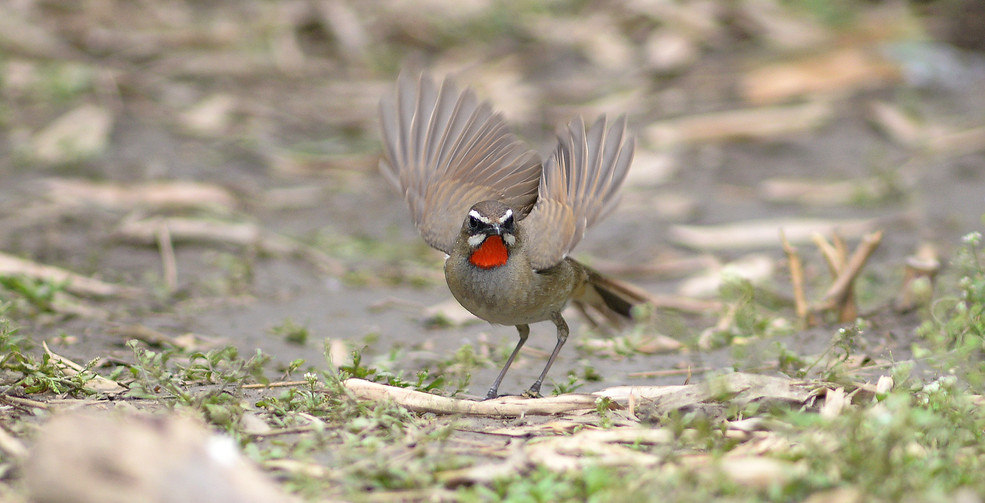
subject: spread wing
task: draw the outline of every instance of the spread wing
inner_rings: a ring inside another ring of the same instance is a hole
[[[380,106],[384,153],[380,166],[383,173],[404,195],[410,207],[412,217],[422,236],[430,246],[450,254],[469,209],[475,203],[486,200],[499,200],[510,206],[519,218],[527,214],[536,200],[542,165],[537,155],[523,146],[516,136],[508,132],[502,116],[493,112],[489,104],[478,100],[474,92],[469,89],[460,92],[448,79],[439,86],[425,75],[418,81],[406,75],[400,75],[395,95],[384,97]]]
[[[545,163],[538,190],[538,198],[535,205],[523,222],[527,254],[534,269],[539,270],[551,267],[561,261],[578,243],[587,229],[614,209],[618,202],[618,190],[625,178],[632,160],[636,140],[626,135],[626,117],[619,118],[609,128],[603,115],[586,131],[583,121],[579,118],[571,122],[561,135],[554,153]]]

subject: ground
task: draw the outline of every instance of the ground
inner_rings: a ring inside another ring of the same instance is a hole
[[[377,105],[402,70],[452,76],[493,104],[537,152],[549,154],[557,126],[578,115],[627,114],[639,146],[621,206],[587,234],[574,255],[601,271],[674,301],[702,299],[701,312],[661,309],[634,326],[597,331],[571,311],[572,337],[544,386],[545,393],[707,382],[736,371],[861,386],[913,366],[912,382],[932,383],[951,369],[924,353],[934,346],[917,327],[943,319],[966,270],[952,266],[970,233],[981,232],[985,201],[985,62],[974,29],[961,23],[977,14],[973,2],[850,2],[509,3],[429,1],[426,9],[399,2],[80,2],[68,8],[55,2],[28,0],[0,7],[9,24],[0,35],[0,126],[0,246],[6,319],[22,338],[14,348],[39,359],[41,340],[54,352],[121,382],[151,410],[176,406],[166,398],[147,406],[147,397],[169,389],[139,371],[141,351],[174,351],[172,364],[195,365],[195,352],[235,347],[239,354],[210,355],[223,378],[295,382],[314,374],[320,386],[343,365],[349,375],[414,382],[425,369],[439,394],[481,398],[516,339],[515,330],[458,316],[441,273],[442,256],[418,238],[403,200],[376,171],[380,152]],[[803,259],[808,302],[819,302],[832,279],[810,232],[843,236],[850,254],[867,234],[881,230],[881,241],[853,284],[860,315],[842,322],[829,310],[808,323],[797,317],[782,229]],[[346,486],[284,485],[305,497],[356,497],[361,489],[420,491],[407,498],[448,497],[465,481],[504,496],[497,484],[467,474],[459,481]],[[500,390],[518,394],[536,378],[554,342],[553,325],[540,323]],[[935,302],[898,310],[908,257],[940,262]],[[25,369],[4,365],[4,394],[45,402],[66,397],[49,389],[25,391]],[[106,282],[108,293],[34,273],[14,256]],[[280,458],[232,424],[203,413],[210,425],[230,431],[255,461]],[[262,402],[279,390],[244,392],[234,414],[267,414],[277,406]],[[304,454],[329,469],[345,466],[364,451],[330,453],[311,447]],[[257,351],[272,359],[254,374],[228,370]],[[490,431],[505,423],[481,416],[454,431]],[[450,429],[450,418],[415,415],[405,421]],[[217,382],[183,374],[180,385],[194,391]],[[727,264],[749,280],[715,284]],[[474,433],[477,450],[502,448],[485,433]],[[819,483],[788,492],[796,497],[842,485]],[[334,427],[366,412],[357,408],[324,421]],[[14,494],[20,494],[21,472],[3,470]],[[24,420],[24,410],[8,403],[0,415]],[[27,426],[11,428],[29,446],[36,440]],[[518,472],[555,473],[546,460]],[[490,458],[462,447],[461,457]],[[697,287],[698,277],[712,277],[712,287]],[[177,405],[204,410],[202,400]],[[8,451],[5,466],[20,466]]]

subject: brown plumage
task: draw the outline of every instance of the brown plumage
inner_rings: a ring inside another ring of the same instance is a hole
[[[542,373],[526,394],[535,396],[569,333],[561,312],[569,301],[590,305],[604,313],[629,318],[632,306],[647,301],[642,291],[604,277],[567,256],[588,229],[617,206],[619,189],[631,164],[635,141],[626,134],[626,119],[621,117],[610,126],[603,115],[587,129],[579,117],[570,123],[561,134],[553,154],[543,162],[507,130],[503,117],[468,89],[461,91],[447,79],[440,87],[426,75],[417,80],[401,74],[395,95],[385,97],[381,103],[381,120],[385,150],[380,170],[406,197],[414,221],[426,243],[448,254],[444,269],[448,286],[457,300],[473,314],[492,323],[517,326],[519,342],[486,396],[497,397],[499,384],[529,334],[529,323],[551,320],[557,327],[557,343]]]

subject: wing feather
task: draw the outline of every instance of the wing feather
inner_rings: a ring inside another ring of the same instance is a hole
[[[626,133],[626,120],[623,116],[608,127],[603,115],[587,131],[581,118],[572,121],[561,135],[553,155],[545,161],[536,203],[524,221],[524,233],[537,239],[527,238],[527,254],[534,269],[546,269],[560,262],[579,242],[588,228],[612,211],[618,202],[618,190],[625,178],[632,159],[635,143]]]
[[[412,217],[422,236],[433,247],[450,254],[469,207],[483,200],[499,200],[512,207],[518,216],[525,217],[536,201],[542,167],[537,155],[523,146],[517,137],[508,131],[502,116],[494,112],[488,103],[479,101],[471,89],[460,90],[448,79],[439,86],[426,75],[416,80],[403,73],[398,79],[396,93],[381,99],[380,112],[384,148],[380,168],[386,178],[400,189],[408,203]]]

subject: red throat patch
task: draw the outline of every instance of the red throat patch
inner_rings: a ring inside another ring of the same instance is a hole
[[[489,269],[501,266],[506,264],[508,257],[508,251],[500,235],[492,235],[487,237],[479,247],[473,251],[468,260],[474,265],[483,269]]]

